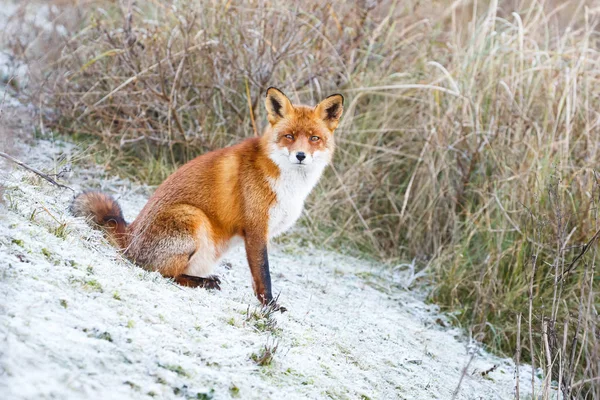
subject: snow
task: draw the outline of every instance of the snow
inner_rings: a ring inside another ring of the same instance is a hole
[[[72,191],[56,188],[21,168],[0,169],[0,182],[4,182],[3,204],[0,211],[0,397],[8,399],[157,398],[366,399],[450,399],[467,366],[457,399],[514,399],[515,375],[512,360],[498,358],[469,343],[459,329],[439,326],[446,318],[422,300],[421,295],[400,288],[405,284],[384,266],[313,248],[294,235],[282,244],[273,244],[269,252],[274,292],[289,312],[263,316],[254,295],[243,248],[234,249],[216,272],[222,277],[222,291],[184,288],[156,273],[144,271],[123,259],[101,234],[67,213]],[[100,168],[76,161],[71,176],[63,176],[62,182],[76,189],[99,188],[112,193],[122,205],[130,222],[143,206],[152,190],[105,174]],[[59,141],[38,141],[32,148],[20,143],[22,160],[41,170],[60,171],[82,155],[79,149]],[[521,399],[530,388],[531,367],[521,366]],[[255,361],[266,347],[278,346],[269,365],[258,365]],[[481,373],[497,365],[496,369],[484,377]]]

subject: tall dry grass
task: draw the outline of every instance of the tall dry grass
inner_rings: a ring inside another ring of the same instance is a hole
[[[44,127],[68,134],[102,149],[97,157],[117,172],[156,185],[176,167],[197,155],[259,133],[265,121],[261,100],[268,85],[279,86],[295,100],[313,103],[333,91],[346,95],[345,116],[337,134],[338,149],[334,164],[309,201],[305,226],[327,246],[355,248],[390,261],[415,258],[430,272],[433,298],[475,337],[497,351],[533,363],[545,372],[544,398],[556,387],[566,397],[599,398],[598,281],[595,272],[598,231],[598,170],[600,143],[600,64],[597,5],[583,1],[546,2],[528,1],[427,1],[291,2],[268,0],[250,2],[126,1],[106,3],[104,8],[81,6],[82,23],[61,39],[60,51],[46,54],[28,92],[40,106]],[[23,58],[39,60],[36,52],[17,42]]]

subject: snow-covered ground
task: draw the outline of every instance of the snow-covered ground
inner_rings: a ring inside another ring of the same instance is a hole
[[[72,191],[55,188],[32,173],[4,164],[0,177],[5,186],[0,207],[0,399],[20,399],[217,398],[305,399],[310,398],[357,399],[451,399],[463,374],[458,399],[514,399],[515,377],[513,363],[470,347],[459,330],[439,326],[446,318],[412,292],[396,289],[403,283],[380,266],[314,248],[297,239],[271,248],[270,255],[274,289],[289,312],[264,315],[252,293],[251,282],[243,248],[232,251],[218,271],[223,281],[221,291],[183,288],[155,273],[145,271],[129,263],[95,231],[67,213]],[[61,180],[76,189],[98,188],[112,192],[122,205],[130,222],[148,199],[149,189],[106,175],[97,167],[74,165],[72,174]],[[34,167],[55,173],[62,171],[75,150],[61,142],[41,141],[32,147],[20,146],[22,158]],[[531,368],[521,366],[521,399],[530,386]]]

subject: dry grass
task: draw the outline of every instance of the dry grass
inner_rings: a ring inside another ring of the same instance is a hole
[[[347,246],[391,261],[415,258],[430,271],[434,288],[431,297],[489,347],[534,363],[546,371],[546,388],[559,387],[567,397],[600,398],[596,260],[599,191],[596,171],[600,154],[600,63],[598,27],[599,10],[584,1],[545,2],[519,1],[359,1],[355,6],[340,2],[286,2],[276,0],[252,2],[178,2],[176,7],[159,1],[119,2],[78,10],[84,18],[73,33],[61,37],[60,52],[49,52],[29,92],[44,109],[44,126],[93,144],[99,151],[98,159],[118,172],[156,185],[176,167],[197,155],[256,134],[265,120],[260,101],[268,85],[278,85],[295,100],[313,103],[335,90],[346,95],[345,116],[336,137],[339,145],[334,165],[309,201],[305,225],[327,246]],[[26,48],[21,54],[30,59],[37,53]]]

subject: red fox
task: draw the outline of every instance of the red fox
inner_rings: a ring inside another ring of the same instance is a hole
[[[267,241],[291,228],[301,214],[305,200],[332,159],[335,147],[333,134],[338,125],[343,109],[343,96],[339,94],[331,95],[314,107],[295,105],[278,89],[272,87],[267,90],[265,104],[269,123],[262,137],[247,139],[236,145],[199,156],[182,166],[161,184],[134,221],[130,224],[125,223],[120,206],[109,196],[100,192],[85,192],[75,197],[71,206],[73,215],[87,218],[104,231],[110,241],[125,253],[126,257],[143,268],[157,271],[184,286],[220,289],[220,279],[212,273],[215,266],[237,237],[243,240],[253,281],[254,292],[261,303],[285,310],[273,302],[267,250]]]

